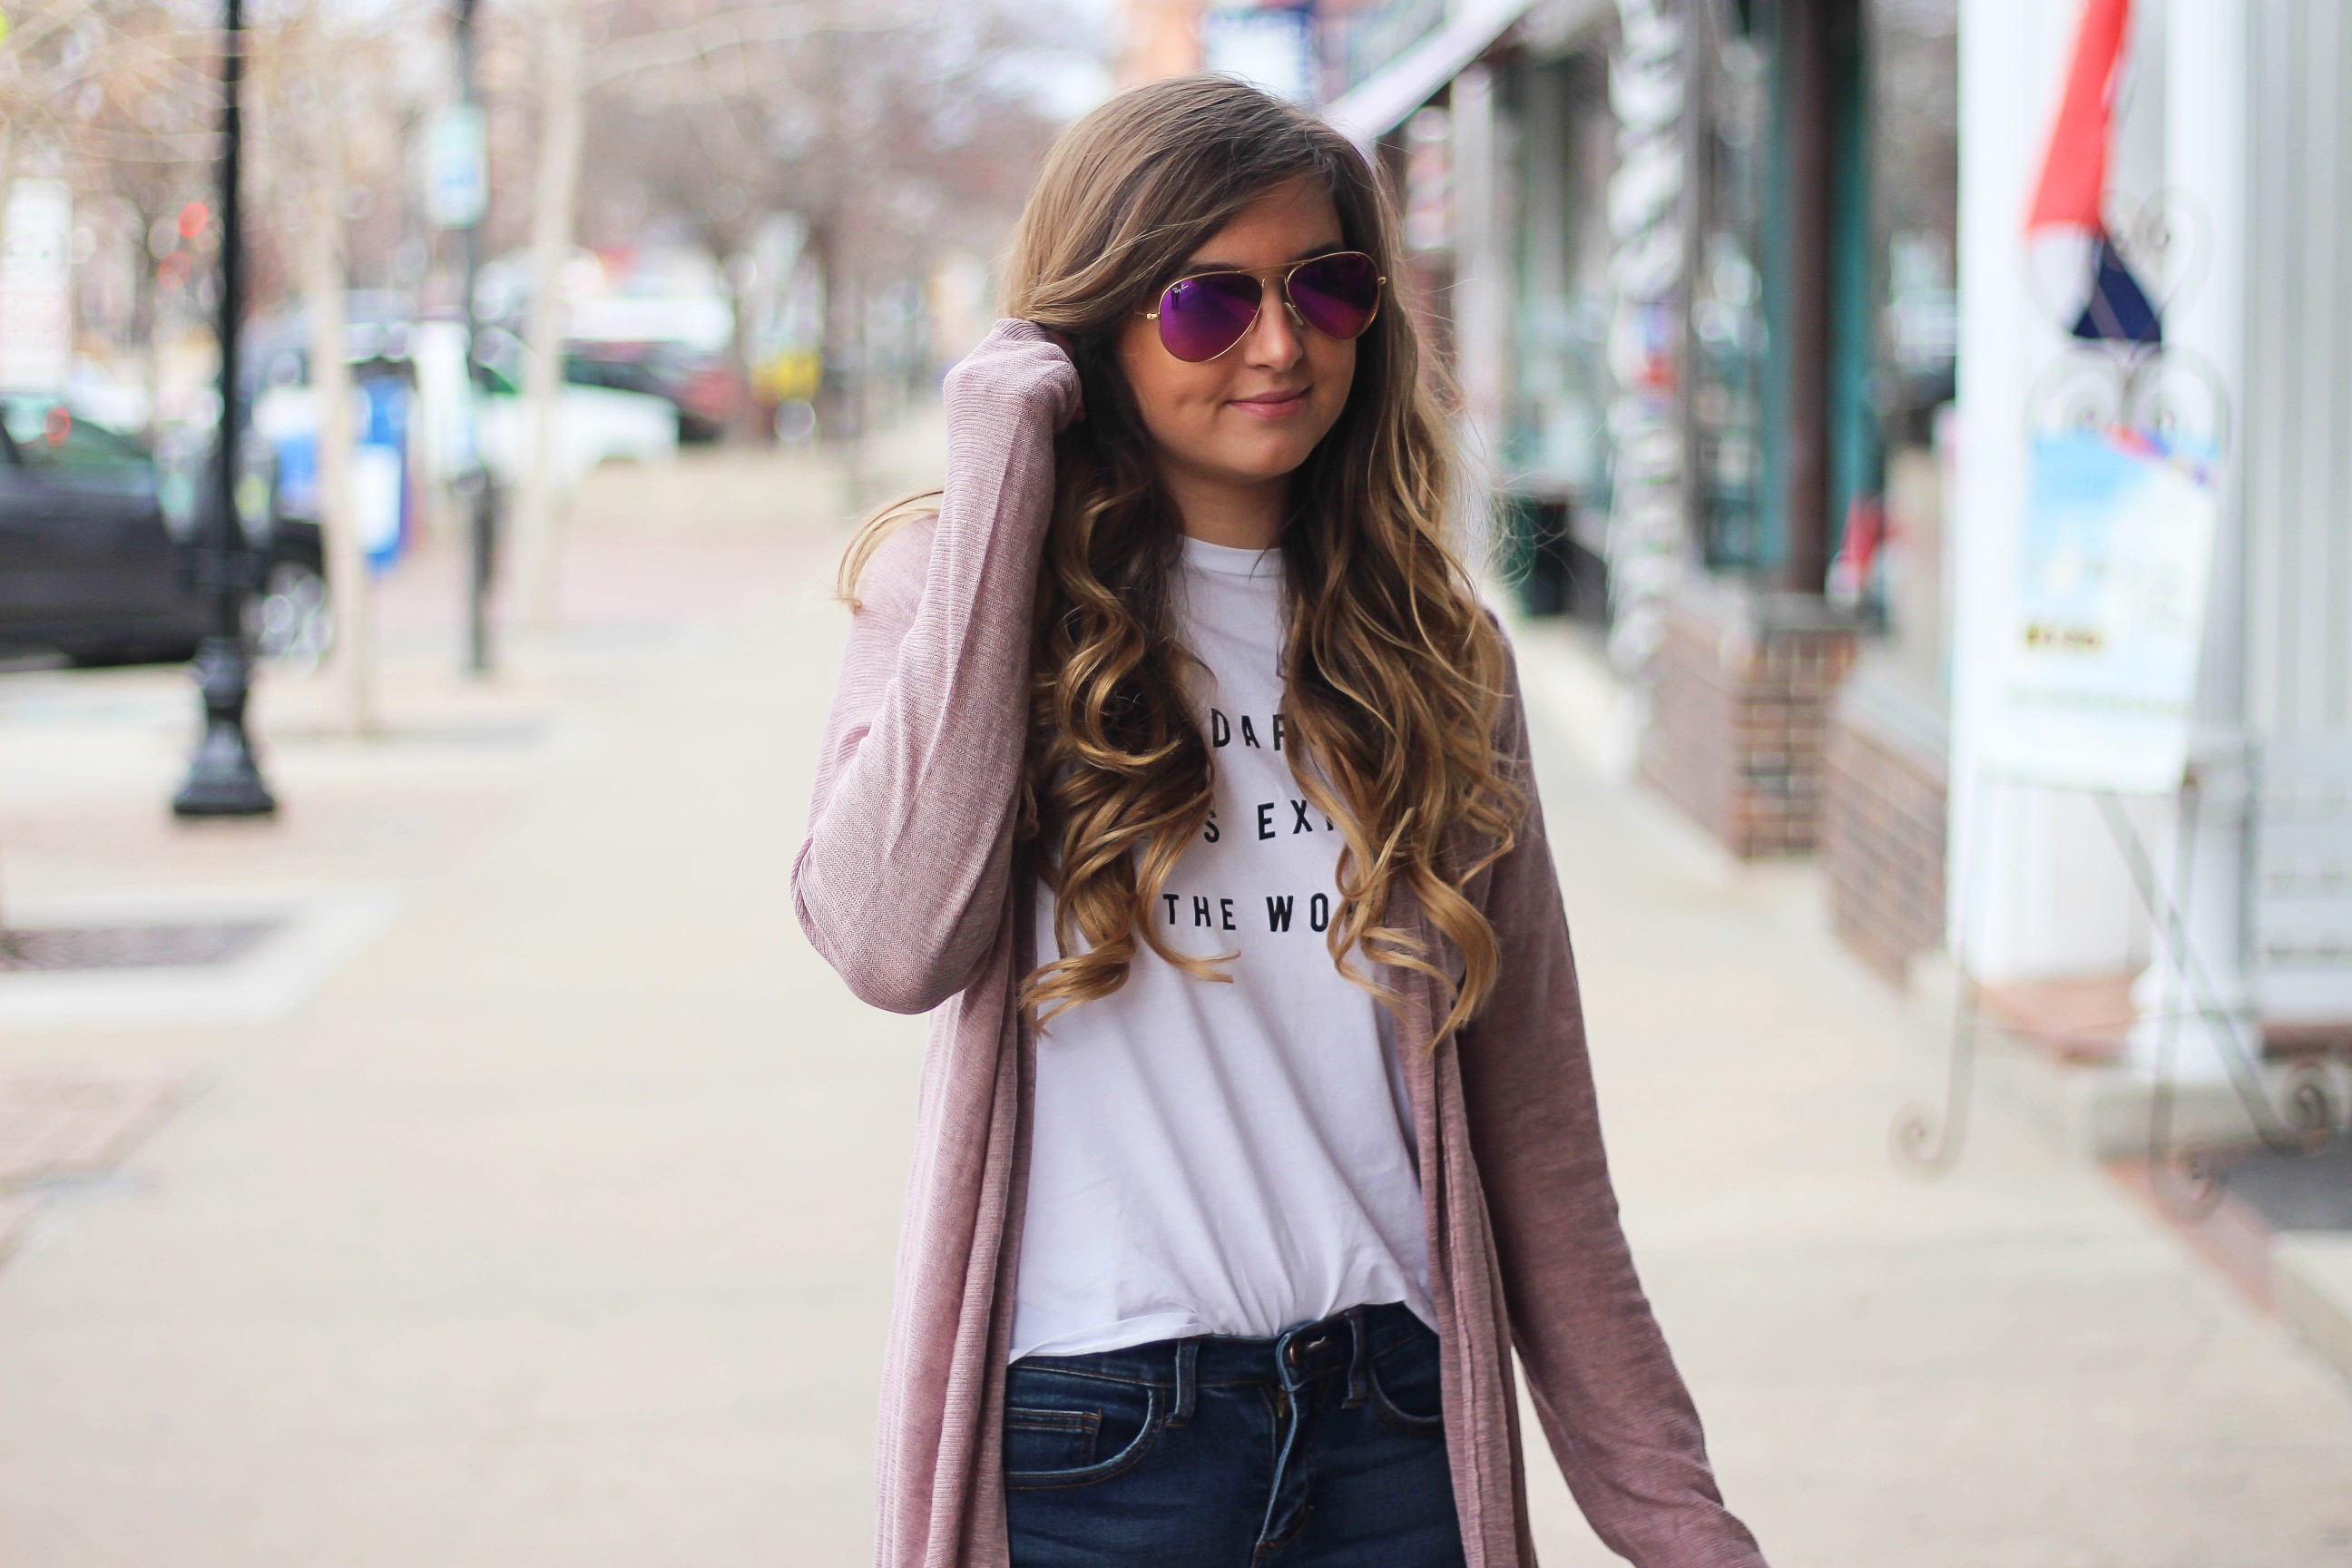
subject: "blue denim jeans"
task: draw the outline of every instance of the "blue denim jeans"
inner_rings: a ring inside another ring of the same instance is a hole
[[[1464,1560],[1440,1407],[1438,1337],[1400,1303],[1360,1307],[1265,1338],[1213,1336],[1171,1340],[1077,1356],[1024,1356],[1008,1368],[1004,1477],[1013,1568],[1459,1568]]]

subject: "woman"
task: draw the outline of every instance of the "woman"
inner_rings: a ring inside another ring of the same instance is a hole
[[[1127,92],[1064,135],[1021,219],[1007,268],[1008,315],[946,381],[950,456],[942,490],[867,523],[843,563],[854,622],[793,889],[809,939],[867,1002],[933,1016],[881,1417],[878,1563],[900,1565],[1234,1564],[1401,1568],[1531,1563],[1510,1351],[1519,1352],[1553,1450],[1601,1537],[1644,1567],[1761,1563],[1753,1539],[1718,1500],[1696,1421],[1627,1257],[1601,1150],[1573,968],[1507,648],[1446,542],[1453,465],[1410,318],[1391,300],[1395,222],[1364,159],[1314,118],[1234,81],[1192,77]]]

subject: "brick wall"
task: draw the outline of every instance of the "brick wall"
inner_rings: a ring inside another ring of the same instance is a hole
[[[1939,703],[1889,668],[1867,661],[1846,683],[1832,710],[1826,748],[1821,858],[1829,891],[1832,929],[1844,944],[1897,986],[1905,983],[1906,963],[1912,954],[1941,945],[1945,926],[1947,722]]]
[[[1856,653],[1856,634],[1850,623],[1816,598],[1749,590],[1726,582],[1701,578],[1676,590],[1668,606],[1664,637],[1654,661],[1650,715],[1641,746],[1640,776],[1736,856],[1749,858],[1807,854],[1814,848],[1819,832],[1822,758],[1830,705]]]

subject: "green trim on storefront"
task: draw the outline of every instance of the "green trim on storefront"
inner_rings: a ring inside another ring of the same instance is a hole
[[[1744,559],[1720,563],[1760,577],[1778,573],[1787,555],[1788,387],[1790,373],[1790,210],[1793,184],[1790,153],[1788,60],[1782,5],[1761,0],[1753,7],[1750,26],[1765,33],[1771,51],[1769,101],[1764,114],[1763,196],[1759,216],[1758,265],[1764,306],[1764,353],[1757,391],[1759,480],[1754,492],[1754,510]]]
[[[1870,137],[1872,132],[1866,23],[1859,16],[1841,30],[1833,69],[1837,98],[1833,168],[1832,261],[1832,357],[1828,412],[1831,451],[1829,541],[1832,558],[1841,548],[1855,500],[1878,494],[1883,489],[1883,455],[1875,384],[1876,347],[1875,325],[1885,284],[1873,250]]]

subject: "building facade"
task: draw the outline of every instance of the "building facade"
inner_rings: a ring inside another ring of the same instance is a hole
[[[2352,431],[2352,22],[2326,0],[2265,0],[2229,6],[2158,0],[2126,8],[2103,212],[2126,262],[2143,278],[2161,319],[2161,342],[2102,363],[2053,325],[2045,291],[2019,259],[2021,214],[2045,175],[2056,105],[2084,48],[2085,11],[2007,0],[1971,0],[1964,14],[1962,439],[1953,563],[1956,623],[1952,695],[1953,941],[1970,973],[2027,994],[2105,977],[2122,1049],[2143,1059],[2164,1048],[2188,1076],[2223,1079],[2232,1060],[2342,1052],[2352,1013],[2352,468],[2345,458]],[[2022,568],[2032,567],[2037,460],[2051,433],[2095,422],[2155,432],[2210,452],[2211,530],[2185,767],[2177,788],[2102,800],[2095,791],[2016,784],[2003,754],[2002,657]]]

